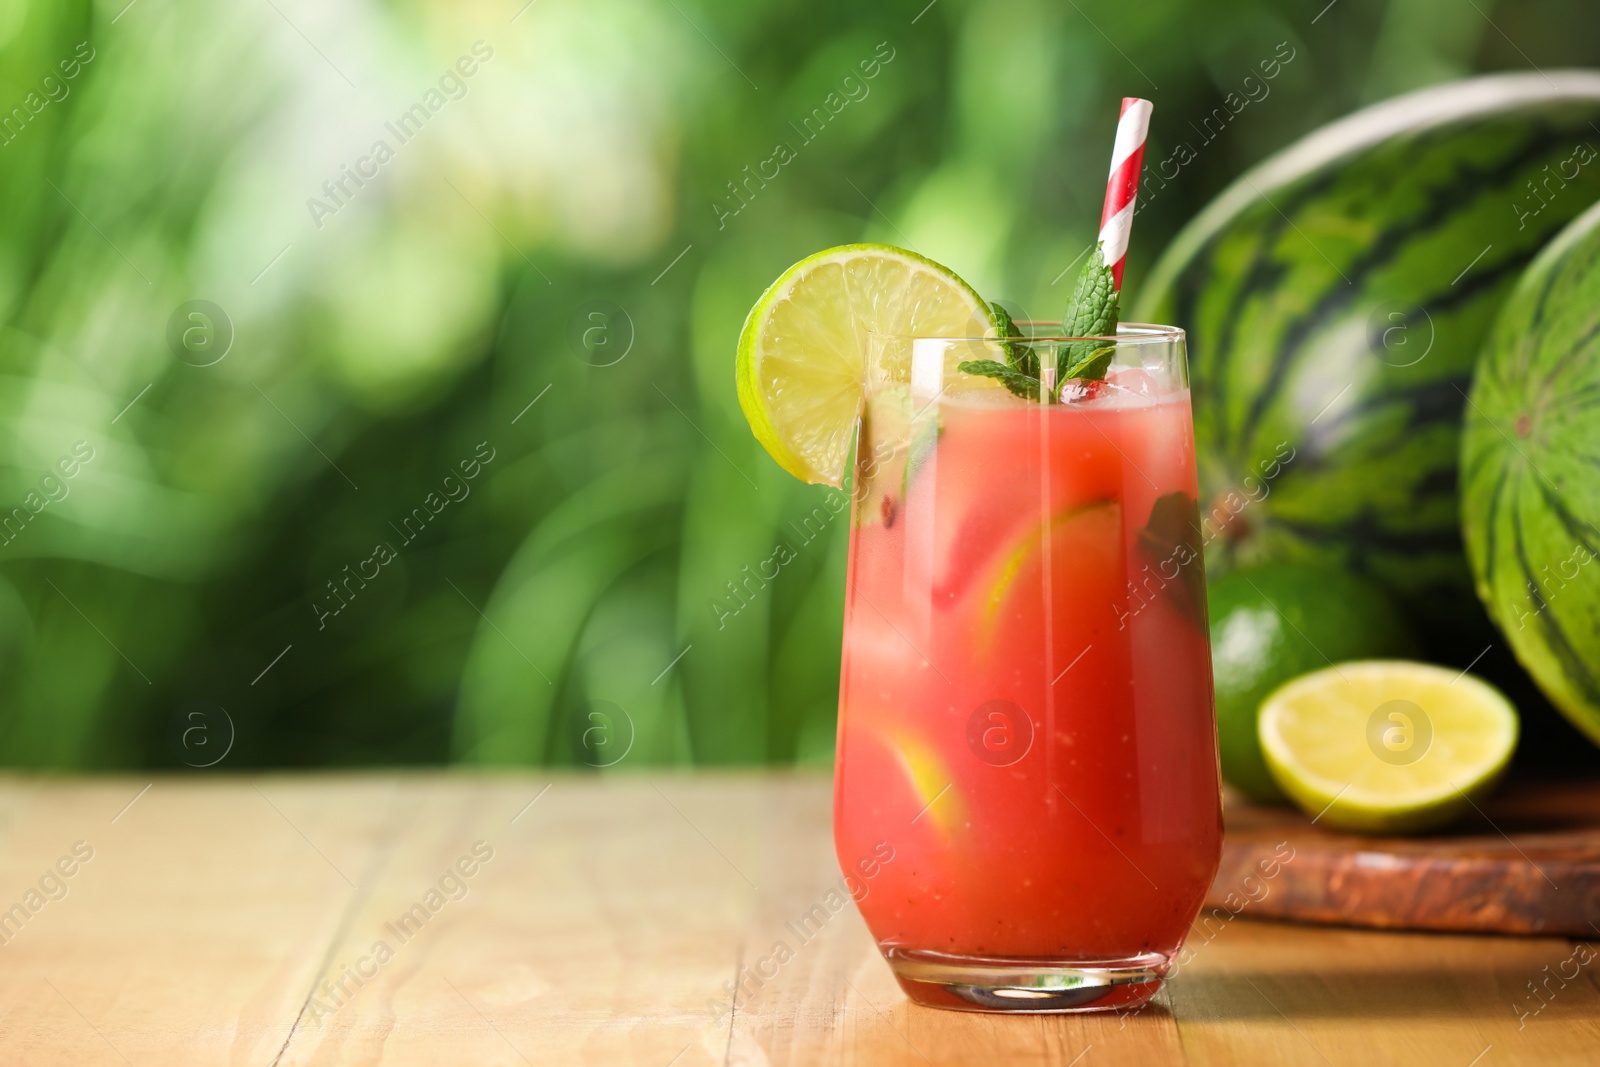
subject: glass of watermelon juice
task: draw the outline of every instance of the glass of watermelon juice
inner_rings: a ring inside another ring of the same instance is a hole
[[[1069,381],[1055,403],[1028,400],[954,369],[993,339],[871,337],[879,367],[909,360],[911,371],[869,386],[857,440],[845,615],[834,821],[837,856],[848,875],[862,874],[857,906],[908,996],[925,1004],[966,1010],[1052,1012],[1133,1007],[1153,996],[1201,906],[1220,859],[1221,809],[1192,424],[1182,330],[1125,324],[1117,332],[1112,361],[1104,381]],[[1089,341],[1048,336],[1053,324],[1025,324],[1013,352],[1037,356],[1048,369],[1063,346]]]

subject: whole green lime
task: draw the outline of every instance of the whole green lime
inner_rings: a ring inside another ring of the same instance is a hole
[[[1232,785],[1257,800],[1275,800],[1283,797],[1267,768],[1257,736],[1257,716],[1264,698],[1279,686],[1307,672],[1347,660],[1411,657],[1417,646],[1401,609],[1379,585],[1343,570],[1284,561],[1235,570],[1215,580],[1207,590],[1222,776]]]

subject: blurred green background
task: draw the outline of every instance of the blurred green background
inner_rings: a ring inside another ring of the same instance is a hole
[[[787,478],[749,436],[733,395],[733,345],[745,312],[768,282],[799,256],[863,238],[913,247],[1037,318],[1060,315],[1065,271],[1095,231],[1119,97],[1143,94],[1156,104],[1146,161],[1174,178],[1146,181],[1128,263],[1131,293],[1175,230],[1245,167],[1329,119],[1407,89],[1480,71],[1600,65],[1596,15],[1582,0],[1366,0],[1128,4],[1103,0],[901,3],[561,0],[360,4],[314,0],[12,2],[0,7],[0,302],[0,760],[17,767],[70,768],[476,763],[614,766],[826,761],[832,757],[845,542],[842,522],[809,541],[796,530],[824,493]],[[728,591],[785,540],[798,557],[745,604]]]

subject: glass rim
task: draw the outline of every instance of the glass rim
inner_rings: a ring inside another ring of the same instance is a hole
[[[1171,344],[1185,341],[1186,335],[1182,328],[1167,325],[1129,322],[1119,323],[1117,335],[1067,335],[1060,332],[1061,322],[1056,320],[1016,320],[1014,325],[1026,331],[1039,330],[1046,331],[1041,333],[1026,332],[1021,336],[1002,339],[992,335],[978,336],[943,336],[884,333],[867,329],[869,335],[891,340],[932,340],[958,342],[994,342],[1000,340],[1026,344],[1047,343],[1102,342],[1124,347],[1158,344]]]

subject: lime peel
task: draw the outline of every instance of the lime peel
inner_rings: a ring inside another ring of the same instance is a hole
[[[899,351],[869,352],[868,336],[973,338],[999,336],[992,308],[950,270],[913,252],[885,245],[851,244],[821,251],[792,265],[766,291],[747,315],[738,344],[736,367],[737,396],[753,433],[777,463],[802,481],[841,486],[849,459],[851,438],[869,387],[909,382],[910,361]]]

